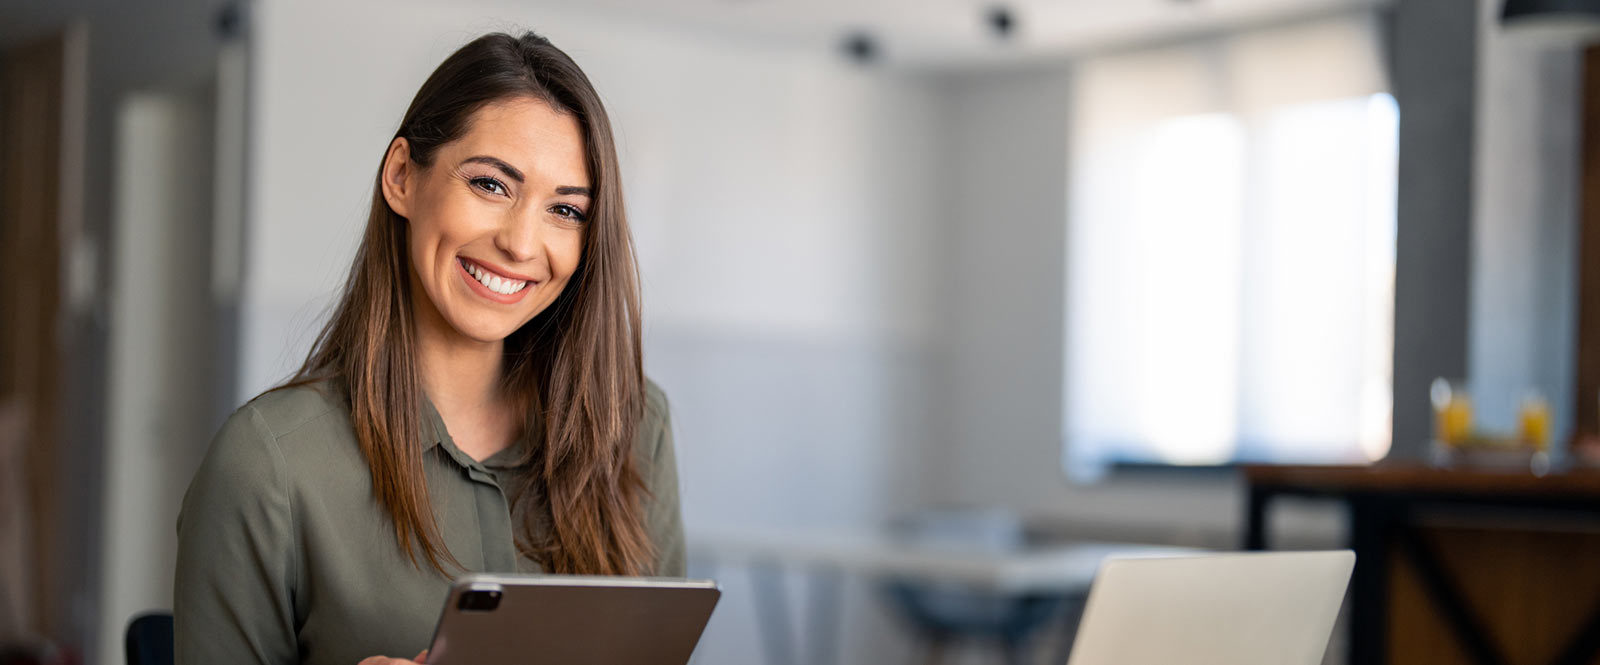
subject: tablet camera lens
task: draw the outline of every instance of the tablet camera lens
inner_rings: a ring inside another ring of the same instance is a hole
[[[472,611],[485,612],[492,611],[498,607],[502,593],[497,590],[469,590],[460,596],[459,608],[464,611]]]

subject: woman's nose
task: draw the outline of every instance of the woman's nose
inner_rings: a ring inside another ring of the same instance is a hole
[[[537,259],[542,249],[542,240],[541,236],[544,226],[537,210],[527,210],[515,209],[508,214],[496,239],[496,245],[506,256],[508,260],[517,263],[524,263]]]

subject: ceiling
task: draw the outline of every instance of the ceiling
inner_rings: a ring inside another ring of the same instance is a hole
[[[642,18],[691,25],[734,36],[818,48],[841,48],[848,34],[869,34],[885,62],[893,64],[951,66],[1012,62],[1122,47],[1241,26],[1271,23],[1390,4],[1383,0],[735,0],[588,0],[584,5]],[[1000,39],[989,25],[988,14],[997,7],[1005,7],[1015,20],[1011,38]]]
[[[550,4],[574,6],[611,15],[711,31],[727,37],[817,49],[840,49],[848,34],[869,34],[884,62],[891,65],[947,67],[1016,62],[1150,42],[1244,25],[1271,23],[1344,10],[1389,4],[1385,0],[559,0]],[[118,0],[0,0],[0,47],[57,25],[75,13],[119,6]],[[1005,7],[1015,19],[1011,38],[1002,40],[990,28],[986,15],[996,7]],[[167,4],[216,5],[223,0],[162,0]]]

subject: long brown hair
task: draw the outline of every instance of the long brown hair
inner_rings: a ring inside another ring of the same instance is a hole
[[[475,112],[492,102],[529,96],[577,119],[583,131],[593,198],[578,268],[564,290],[550,306],[505,340],[503,387],[525,414],[523,430],[531,442],[518,463],[511,494],[519,550],[553,573],[646,575],[654,553],[643,519],[645,488],[631,451],[644,404],[636,263],[624,212],[616,150],[608,116],[592,84],[572,60],[543,37],[530,32],[517,37],[499,32],[476,38],[445,59],[419,89],[394,136],[408,140],[411,161],[426,169],[438,148],[464,135]],[[399,547],[419,566],[418,551],[441,574],[447,564],[462,567],[442,542],[429,499],[423,467],[421,400],[407,251],[408,220],[392,211],[376,183],[366,229],[340,301],[303,366],[286,386],[331,380],[349,399],[355,433],[370,469],[375,497],[392,519]]]

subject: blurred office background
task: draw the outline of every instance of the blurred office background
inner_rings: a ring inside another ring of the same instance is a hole
[[[1347,464],[1427,459],[1432,429],[1428,386],[1437,376],[1469,381],[1484,428],[1515,428],[1517,399],[1535,391],[1549,403],[1554,457],[1595,413],[1579,414],[1580,190],[1584,49],[1576,42],[1519,38],[1500,23],[1502,0],[1120,0],[904,1],[170,0],[2,1],[0,15],[0,258],[4,383],[0,385],[0,645],[54,645],[68,662],[117,663],[128,618],[170,605],[176,507],[211,434],[233,408],[286,377],[302,358],[353,256],[379,159],[414,90],[444,56],[483,31],[536,29],[572,55],[596,83],[613,116],[644,284],[646,367],[671,398],[694,574],[718,576],[727,592],[696,657],[703,664],[779,663],[755,588],[765,574],[797,602],[814,589],[804,568],[764,572],[718,554],[715,544],[745,533],[866,531],[935,508],[976,507],[1019,517],[1039,537],[1230,549],[1241,543],[1245,504],[1238,463]],[[842,663],[906,662],[917,640],[869,578],[845,576],[835,649]],[[1339,506],[1293,501],[1270,514],[1277,547],[1343,547],[1348,535]],[[806,642],[818,623],[795,608],[783,620]],[[958,644],[953,658],[985,663],[981,648]],[[1327,658],[1344,662],[1339,630]]]

